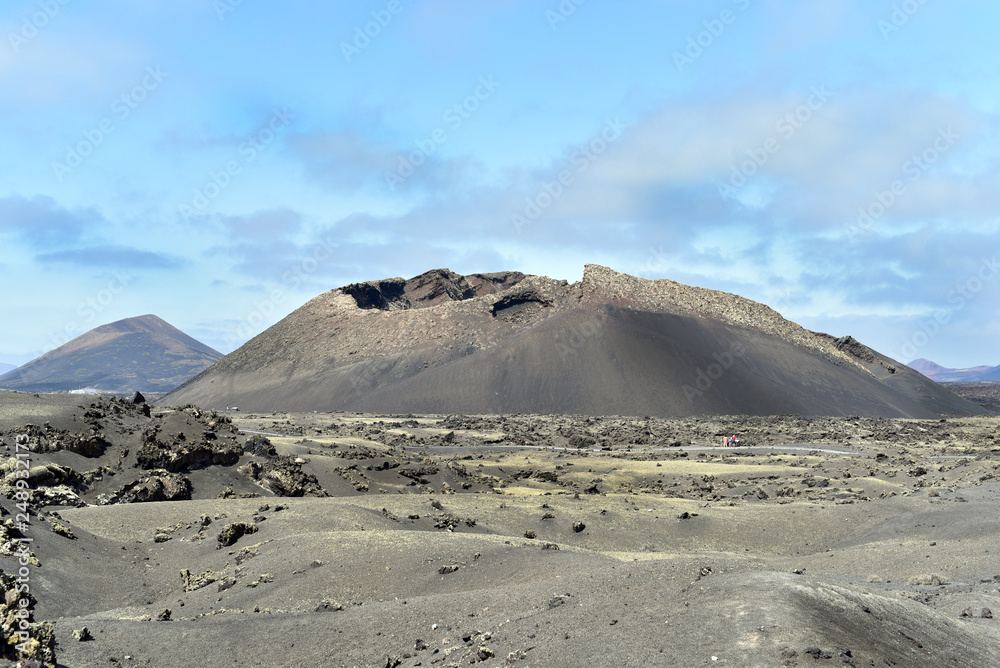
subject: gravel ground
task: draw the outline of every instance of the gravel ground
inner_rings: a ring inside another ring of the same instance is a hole
[[[511,416],[380,415],[351,413],[229,414],[80,397],[9,395],[0,402],[0,433],[5,449],[0,505],[6,510],[0,564],[5,575],[18,573],[17,533],[30,538],[31,634],[49,642],[59,666],[519,666],[886,666],[1000,665],[999,591],[1000,417],[927,420],[726,416],[676,419],[517,415]],[[28,437],[31,522],[17,529],[17,435]],[[11,607],[0,609],[8,632],[16,622]],[[736,435],[744,447],[722,448],[724,435]],[[16,647],[4,645],[7,661],[19,659]]]

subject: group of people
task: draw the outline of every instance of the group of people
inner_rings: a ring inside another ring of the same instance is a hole
[[[723,436],[722,440],[723,447],[736,447],[740,440],[735,436]]]

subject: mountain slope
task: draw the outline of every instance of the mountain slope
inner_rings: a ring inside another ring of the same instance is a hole
[[[873,363],[876,354],[808,331],[761,304],[731,294],[691,287],[670,281],[641,279],[587,264],[582,282],[572,284],[543,277],[506,274],[463,277],[441,269],[408,280],[399,278],[356,284],[320,295],[166,397],[165,401],[215,407],[235,404],[250,410],[348,410],[439,413],[568,413],[640,415],[746,414],[869,415],[929,417],[945,413],[975,414],[983,411],[914,372],[908,377],[893,361]]]
[[[221,358],[220,353],[175,328],[155,315],[147,314],[100,326],[14,370],[0,376],[0,389],[36,392],[52,392],[91,388],[106,392],[129,393],[137,390],[152,393],[167,392]]]

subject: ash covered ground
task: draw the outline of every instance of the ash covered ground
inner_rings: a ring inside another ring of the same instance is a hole
[[[733,416],[677,419],[538,415],[483,416],[328,413],[240,414],[67,396],[6,393],[0,405],[2,540],[4,659],[73,666],[581,666],[681,665],[686,666],[956,666],[1000,664],[1000,539],[1000,417],[928,420]],[[33,645],[16,649],[20,538],[31,538],[29,622]],[[30,523],[18,523],[21,479],[28,481]],[[31,455],[26,475],[18,474],[17,437]],[[721,447],[722,437],[736,435],[740,447]]]

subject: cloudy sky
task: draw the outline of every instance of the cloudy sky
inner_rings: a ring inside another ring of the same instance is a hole
[[[808,328],[854,337],[904,362],[922,356],[953,367],[1000,363],[1000,88],[996,34],[1000,5],[989,0],[827,0],[807,3],[788,0],[489,0],[379,0],[262,2],[258,0],[10,0],[0,11],[0,273],[5,287],[0,362],[20,364],[100,324],[150,312],[226,353],[316,295],[348,283],[447,267],[461,273],[510,269],[578,281],[585,263],[732,292],[763,302]]]

